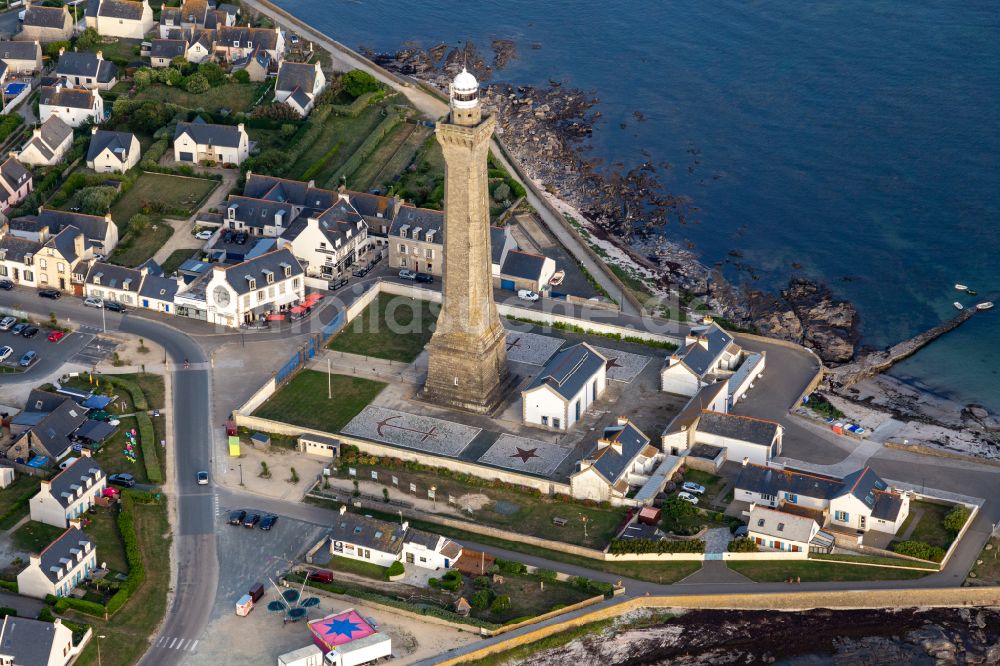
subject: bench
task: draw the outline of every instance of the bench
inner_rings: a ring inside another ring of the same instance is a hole
[[[568,520],[564,518],[558,517],[552,517],[552,523],[557,526],[562,527],[566,526],[568,524]]]

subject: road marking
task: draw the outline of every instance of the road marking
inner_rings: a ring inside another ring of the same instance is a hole
[[[156,644],[156,647],[163,647],[164,644],[167,639],[163,636],[161,636],[158,640]]]
[[[174,638],[168,647],[168,649],[174,649],[176,642],[177,644],[178,639],[176,638]]]
[[[196,648],[199,641],[198,640],[194,640],[193,644],[191,646],[190,645],[188,649],[193,652]]]

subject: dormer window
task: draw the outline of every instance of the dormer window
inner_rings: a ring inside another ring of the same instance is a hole
[[[234,40],[233,45],[233,47],[238,48],[240,43],[238,40]]]
[[[283,269],[285,278],[290,277],[291,277],[292,272],[292,268],[289,264],[285,263],[282,263],[281,266]]]
[[[263,272],[265,276],[267,285],[268,284],[273,284],[274,282],[274,274],[272,271],[268,270],[264,270]]]
[[[235,215],[237,206],[230,206],[228,209],[229,215],[229,219],[235,219]]]
[[[256,289],[256,279],[250,276],[246,276],[246,277],[248,284],[248,289],[252,291]]]
[[[101,285],[102,283],[101,281],[104,273],[100,272],[96,274],[95,275],[93,281],[95,285]]]
[[[128,291],[130,288],[131,280],[132,282],[131,278],[126,278],[123,282],[122,286],[123,290]]]

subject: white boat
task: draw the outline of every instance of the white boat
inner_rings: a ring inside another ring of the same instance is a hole
[[[956,283],[954,286],[955,289],[960,291],[964,291],[968,289],[967,285]]]
[[[989,301],[985,302],[982,302],[976,305],[977,310],[988,310],[994,307],[994,303]]]
[[[953,303],[954,307],[958,310],[962,310],[965,308],[964,307],[961,303],[956,301],[956,302]]]

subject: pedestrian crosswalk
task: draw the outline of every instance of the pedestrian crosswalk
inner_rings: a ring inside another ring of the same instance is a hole
[[[199,640],[174,637],[169,637],[161,636],[154,645],[155,648],[175,650],[190,652],[195,652],[198,644]]]

